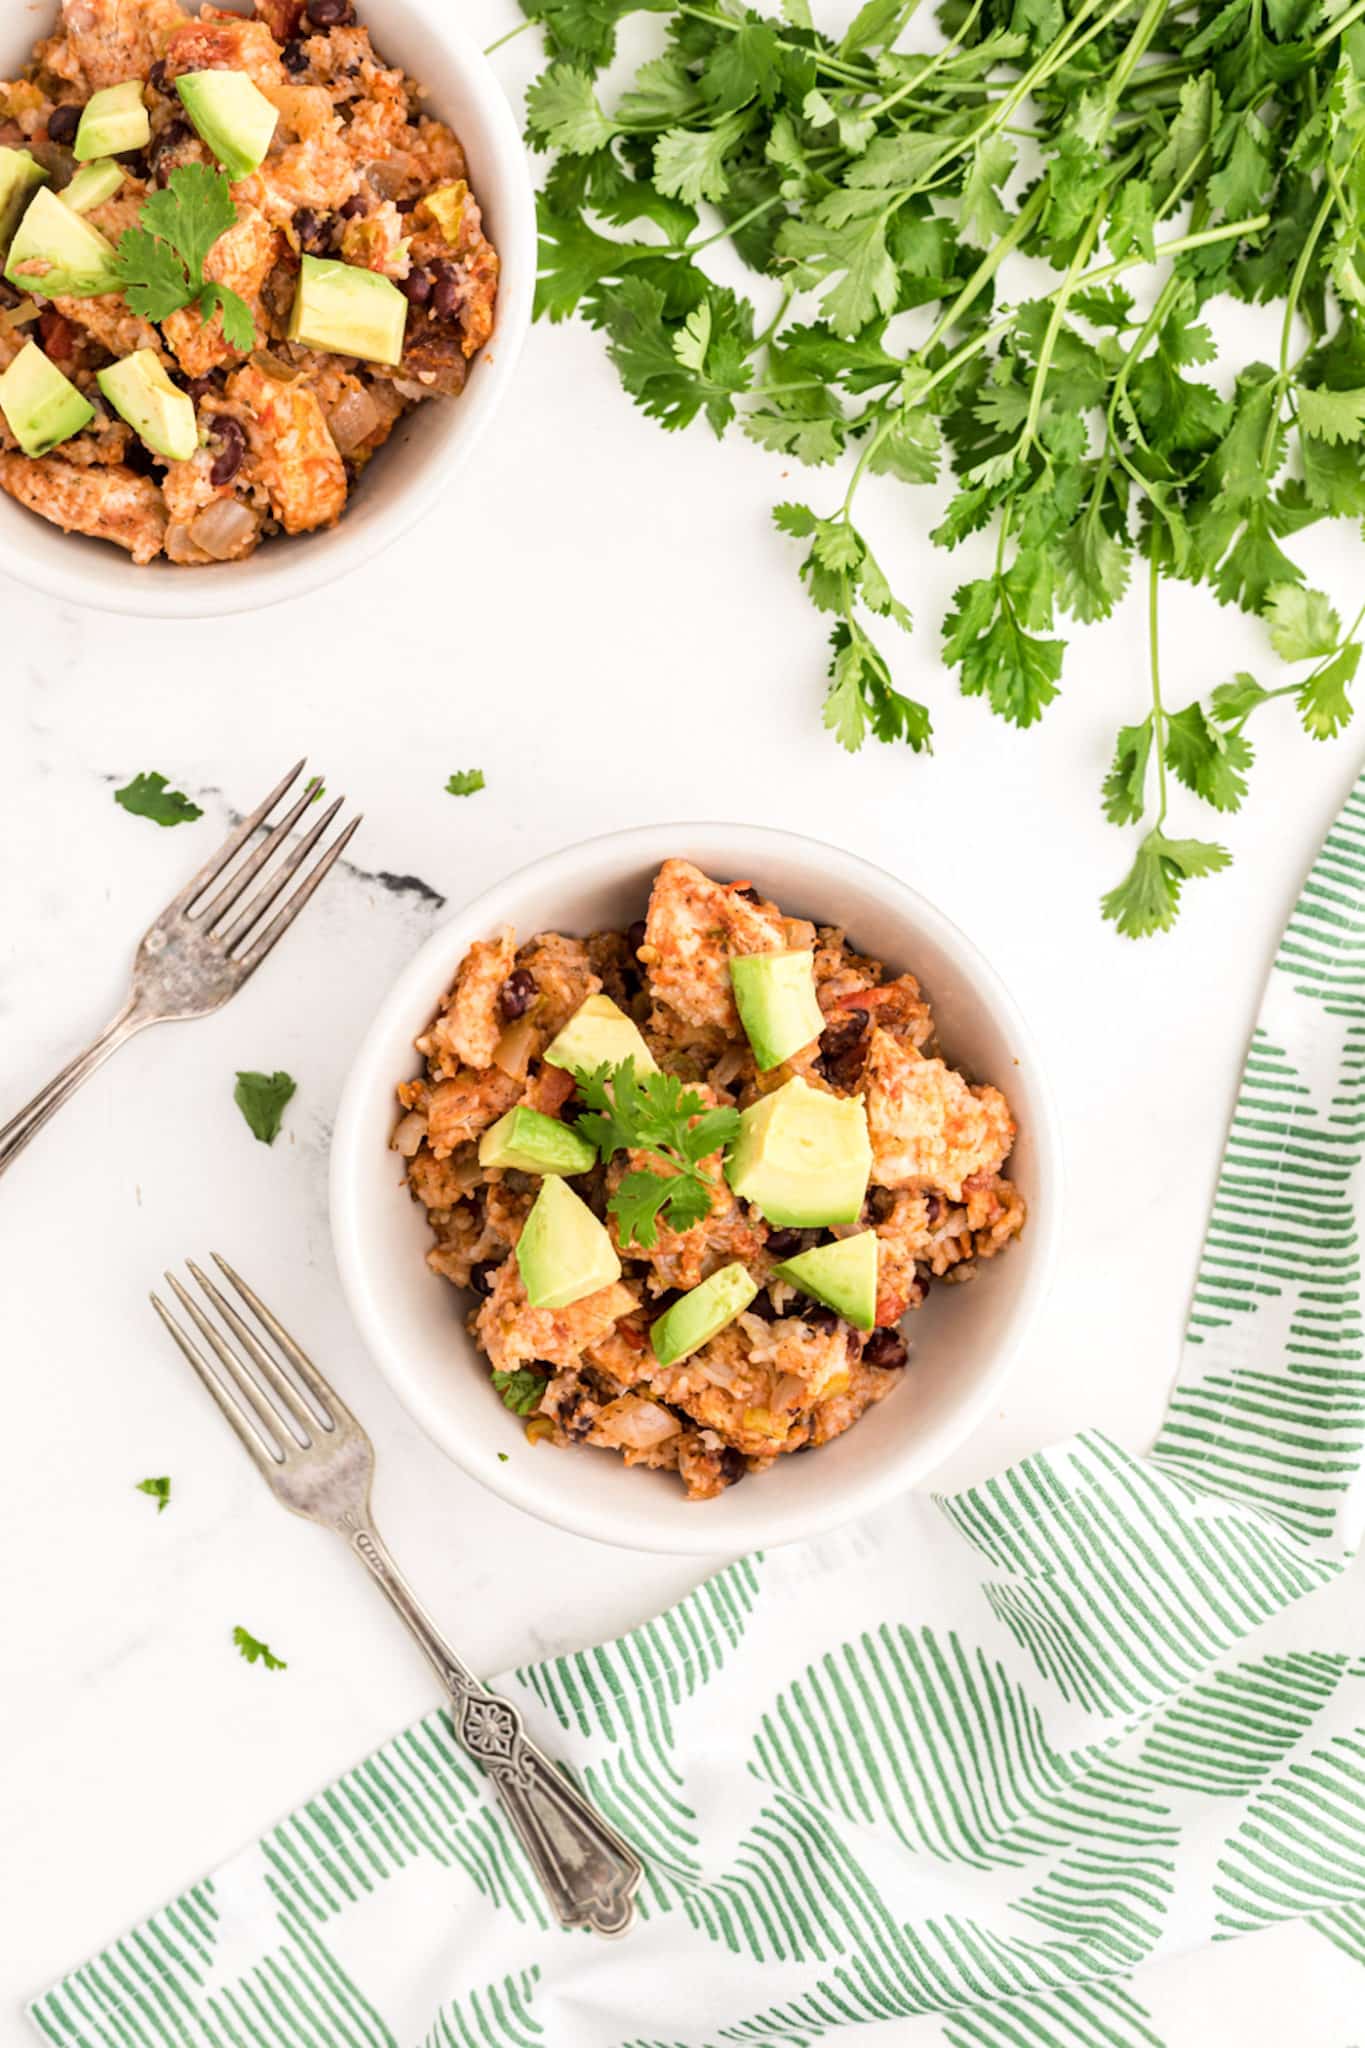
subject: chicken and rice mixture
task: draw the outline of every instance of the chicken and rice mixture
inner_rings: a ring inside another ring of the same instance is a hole
[[[151,126],[146,147],[113,158],[123,175],[117,190],[82,216],[112,246],[139,223],[142,206],[188,164],[216,168],[214,155],[192,124],[175,81],[192,74],[242,72],[278,113],[274,134],[259,167],[230,184],[237,219],[208,250],[203,276],[233,290],[249,309],[254,346],[236,347],[225,337],[222,312],[184,306],[156,324],[132,311],[124,291],[46,297],[38,264],[31,284],[0,281],[0,373],[32,342],[95,410],[88,427],[35,460],[0,408],[0,489],[59,527],[115,543],[142,565],[161,557],[188,567],[244,558],[270,535],[301,535],[337,523],[364,468],[414,407],[462,392],[474,356],[491,335],[499,272],[455,133],[426,110],[422,85],[383,62],[349,0],[256,0],[250,16],[206,5],[193,15],[174,0],[63,0],[58,25],[19,80],[0,84],[0,150],[27,153],[59,196],[78,169],[72,152],[84,106],[93,95],[138,80]],[[376,273],[401,293],[396,362],[372,361],[287,339],[305,257]],[[187,459],[170,460],[147,445],[101,395],[98,371],[147,350],[197,409],[197,445]]]
[[[819,1448],[898,1387],[909,1355],[901,1319],[922,1305],[934,1281],[965,1281],[1024,1227],[1025,1202],[1003,1171],[1016,1131],[1007,1102],[995,1087],[970,1083],[937,1053],[930,1009],[914,977],[857,954],[842,930],[790,917],[746,881],[715,882],[685,860],[669,859],[658,872],[643,922],[581,939],[544,932],[519,945],[512,931],[472,945],[438,1014],[417,1044],[426,1072],[397,1089],[403,1113],[395,1133],[411,1195],[425,1207],[435,1240],[427,1263],[474,1299],[467,1324],[495,1374],[533,1393],[516,1404],[531,1439],[617,1451],[627,1462],[676,1472],[690,1497],[707,1500],[783,1455]],[[694,1084],[705,1105],[747,1109],[798,1075],[813,1091],[863,1099],[873,1164],[861,1219],[831,1232],[775,1227],[730,1189],[713,1157],[710,1214],[681,1232],[661,1222],[653,1248],[624,1243],[607,1201],[635,1156],[600,1163],[572,1184],[610,1229],[621,1277],[561,1310],[532,1307],[514,1252],[540,1185],[533,1174],[479,1166],[478,1139],[518,1104],[571,1124],[584,1107],[573,1074],[543,1060],[546,1048],[589,997],[605,995],[630,1017],[660,1069]],[[729,971],[732,957],[810,950],[821,1030],[778,1068],[760,1073],[737,1011]],[[810,1246],[875,1230],[875,1327],[863,1331],[782,1280],[774,1268]],[[750,1305],[681,1362],[661,1367],[651,1349],[650,1327],[679,1296],[738,1261],[760,1286]]]

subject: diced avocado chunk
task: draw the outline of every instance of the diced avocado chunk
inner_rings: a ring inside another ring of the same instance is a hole
[[[746,1308],[758,1291],[757,1282],[742,1263],[736,1262],[726,1266],[676,1301],[651,1327],[651,1343],[657,1362],[663,1366],[673,1365],[698,1350]]]
[[[820,1037],[825,1021],[816,997],[813,954],[809,951],[785,951],[730,959],[730,974],[738,1012],[761,1072],[774,1068]]]
[[[337,260],[304,256],[287,337],[308,347],[394,366],[402,361],[409,301],[391,280],[375,272]]]
[[[606,1229],[583,1200],[558,1176],[548,1176],[543,1182],[514,1252],[530,1305],[553,1310],[565,1308],[619,1280],[622,1266]]]
[[[28,151],[0,146],[0,256],[4,253],[34,191],[47,180],[47,172]]]
[[[146,148],[151,138],[150,116],[143,100],[143,87],[141,81],[133,80],[95,92],[84,108],[73,147],[73,156],[81,163]]]
[[[616,1067],[633,1058],[637,1075],[657,1071],[657,1065],[636,1025],[607,995],[599,993],[589,996],[548,1046],[543,1056],[546,1062],[564,1069],[591,1072],[604,1065]]]
[[[27,344],[0,377],[0,409],[25,454],[36,459],[84,429],[95,418],[94,410],[81,393],[34,343]]]
[[[35,193],[12,240],[5,270],[7,280],[24,291],[36,291],[46,297],[94,297],[119,289],[114,249],[107,239],[45,187]]]
[[[104,396],[152,452],[174,462],[190,460],[198,448],[198,424],[193,400],[175,385],[153,351],[145,348],[97,373],[97,381]]]
[[[280,117],[277,109],[246,73],[227,69],[187,73],[175,80],[179,96],[198,134],[234,183],[253,174],[266,157]]]
[[[755,1205],[767,1220],[782,1227],[804,1228],[852,1223],[860,1217],[873,1162],[862,1097],[845,1098],[818,1091],[797,1076],[742,1113],[739,1134],[730,1151],[725,1170],[732,1192]]]
[[[876,1231],[868,1230],[848,1238],[812,1248],[775,1267],[775,1275],[831,1309],[857,1328],[870,1331],[875,1325],[878,1284],[878,1244]]]
[[[85,164],[59,195],[64,205],[78,214],[83,214],[114,196],[121,188],[125,175],[123,167],[108,158]]]
[[[586,1172],[596,1163],[596,1149],[570,1126],[534,1109],[522,1106],[514,1107],[482,1135],[477,1156],[482,1167],[511,1169],[538,1175],[572,1175]]]

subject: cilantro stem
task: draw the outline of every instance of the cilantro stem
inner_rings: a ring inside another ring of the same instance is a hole
[[[1167,817],[1168,793],[1166,754],[1166,718],[1162,696],[1159,647],[1159,600],[1160,578],[1157,550],[1153,543],[1149,555],[1148,625],[1152,703],[1153,743],[1157,766],[1159,801],[1158,815],[1153,830],[1160,831]]]
[[[1310,46],[1313,56],[1321,55],[1329,46],[1332,41],[1341,35],[1365,14],[1365,0],[1355,0],[1355,4],[1323,29]]]
[[[533,26],[541,25],[535,17],[528,16],[525,20],[485,47],[483,53],[485,57],[490,56]]]
[[[1031,447],[1037,446],[1037,430],[1053,356],[1070,297],[1102,227],[1109,205],[1109,186],[1105,190],[1082,234],[1061,285],[1053,296],[1053,309],[1038,355],[1027,414],[1017,442],[1017,459],[1022,460]]]

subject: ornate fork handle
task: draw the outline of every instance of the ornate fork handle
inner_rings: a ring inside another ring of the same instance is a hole
[[[588,1926],[604,1936],[624,1933],[634,1917],[633,1895],[643,1873],[637,1856],[526,1735],[519,1712],[510,1702],[488,1691],[452,1651],[403,1578],[371,1520],[347,1512],[341,1530],[410,1629],[450,1694],[454,1732],[463,1749],[489,1773],[505,1811],[564,1926]]]
[[[157,1018],[140,1011],[135,995],[84,1053],[75,1057],[21,1110],[0,1131],[0,1175],[46,1123],[121,1045]]]

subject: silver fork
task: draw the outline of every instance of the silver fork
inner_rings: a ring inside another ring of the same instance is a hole
[[[148,928],[135,957],[130,995],[122,1010],[86,1051],[73,1060],[0,1131],[0,1175],[49,1119],[120,1045],[153,1023],[202,1017],[219,1009],[244,985],[284,934],[344,850],[362,820],[355,817],[306,874],[257,938],[250,937],[305,863],[338,814],[345,798],[337,798],[296,845],[287,847],[289,835],[322,786],[320,778],[311,779],[285,815],[202,908],[198,907],[301,774],[306,763],[299,761]],[[262,882],[234,919],[230,914],[259,875]]]
[[[613,1936],[627,1932],[634,1915],[633,1896],[643,1869],[633,1851],[526,1735],[518,1709],[486,1688],[449,1647],[406,1583],[375,1528],[369,1505],[375,1453],[366,1433],[296,1342],[240,1276],[215,1252],[214,1261],[274,1348],[272,1352],[199,1265],[187,1260],[189,1272],[239,1350],[171,1272],[165,1280],[222,1369],[217,1372],[155,1292],[150,1298],[160,1318],[257,1464],[276,1498],[295,1513],[341,1534],[378,1582],[426,1655],[450,1697],[454,1732],[467,1753],[485,1769],[562,1925]]]

